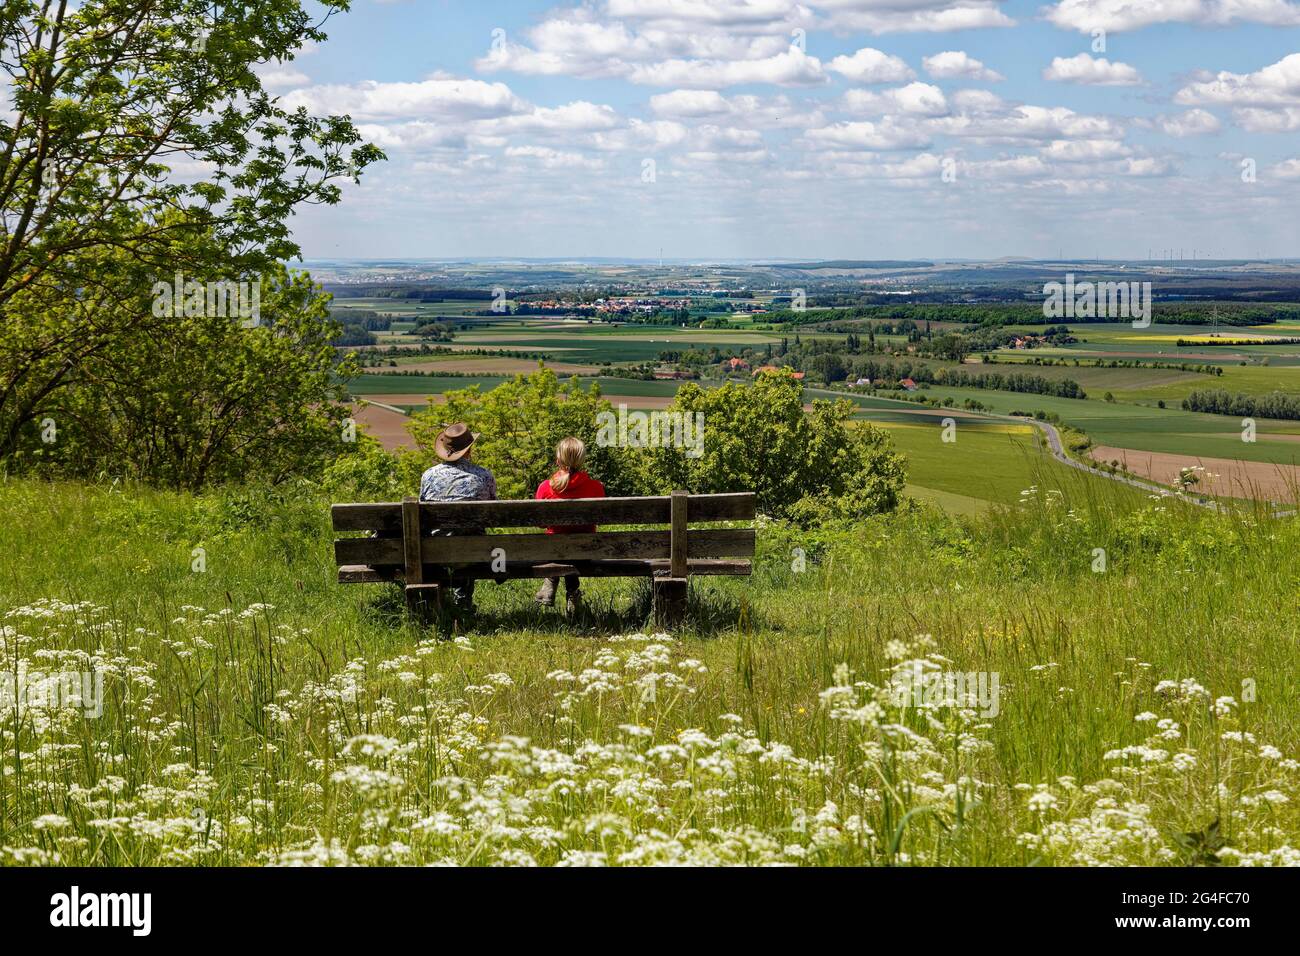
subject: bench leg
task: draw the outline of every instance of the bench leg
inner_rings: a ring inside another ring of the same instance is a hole
[[[429,626],[441,609],[442,601],[442,588],[436,584],[425,584],[405,587],[405,594],[408,611],[415,620],[422,626]]]
[[[688,584],[688,578],[657,577],[653,579],[653,600],[655,625],[659,627],[675,627],[683,621],[686,615]]]

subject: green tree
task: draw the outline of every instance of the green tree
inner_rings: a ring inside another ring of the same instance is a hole
[[[465,422],[479,437],[474,446],[474,461],[494,472],[500,498],[531,498],[539,484],[552,474],[555,447],[562,438],[576,435],[588,446],[587,467],[591,474],[603,482],[609,495],[632,495],[646,493],[645,464],[632,449],[598,445],[597,435],[601,413],[615,414],[613,407],[601,394],[598,381],[585,388],[577,376],[562,384],[553,371],[539,364],[539,370],[528,376],[520,375],[484,393],[478,385],[445,393],[445,404],[431,404],[413,416],[410,432],[422,448],[428,465],[434,464],[433,447],[438,433],[450,423]]]
[[[40,407],[40,416],[56,425],[56,441],[24,440],[17,460],[70,476],[108,475],[193,490],[211,483],[251,480],[276,482],[301,473],[318,473],[325,463],[346,450],[354,430],[347,425],[346,380],[356,369],[351,359],[339,366],[331,342],[341,327],[328,318],[328,298],[304,275],[280,267],[262,278],[259,325],[249,328],[225,316],[171,315],[116,340],[112,348],[87,357],[70,375],[68,386],[52,394]]]
[[[422,448],[423,465],[432,464],[434,438],[448,423],[463,421],[479,434],[473,460],[495,473],[501,498],[531,497],[537,485],[551,474],[554,447],[562,437],[573,434],[588,443],[588,470],[605,484],[610,495],[663,494],[678,488],[698,493],[754,491],[762,513],[813,523],[828,515],[857,518],[895,508],[905,482],[905,462],[879,428],[849,421],[856,407],[847,400],[813,402],[812,412],[805,414],[801,386],[788,372],[760,375],[754,383],[732,383],[708,391],[693,383],[683,385],[670,407],[654,414],[687,415],[692,430],[699,414],[704,422],[698,456],[690,446],[634,448],[598,442],[602,416],[620,414],[600,393],[597,382],[585,389],[577,378],[563,385],[551,370],[543,368],[483,393],[478,386],[446,393],[446,404],[430,406],[415,415],[411,431]]]
[[[298,253],[287,226],[293,211],[304,204],[335,203],[340,198],[339,179],[355,179],[383,153],[362,141],[348,117],[315,118],[302,108],[290,110],[263,87],[257,68],[289,62],[304,45],[324,41],[323,20],[347,7],[347,0],[329,0],[310,11],[297,0],[251,0],[215,5],[203,0],[86,0],[80,3],[6,0],[0,8],[9,111],[0,129],[0,388],[0,457],[11,455],[46,399],[68,385],[84,362],[114,347],[121,335],[149,325],[150,315],[129,307],[160,277],[208,275],[209,260],[185,258],[186,241],[211,238],[225,250],[222,279],[255,281]],[[112,275],[100,267],[109,258],[119,270]]]
[[[794,515],[796,504],[806,498],[824,502],[843,498],[842,511],[859,517],[895,508],[905,482],[905,460],[894,452],[886,434],[874,426],[849,422],[856,407],[846,399],[814,401],[811,413],[805,414],[801,385],[787,372],[760,374],[752,384],[731,383],[708,391],[690,382],[681,388],[668,411],[703,415],[703,453],[695,458],[676,448],[652,450],[651,476],[661,491],[679,487],[700,493],[748,490],[755,492],[761,512],[776,517]]]

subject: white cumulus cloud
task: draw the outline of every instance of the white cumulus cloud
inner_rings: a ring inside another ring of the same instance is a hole
[[[923,58],[923,67],[930,76],[937,79],[951,79],[956,78],[987,82],[997,82],[1005,79],[1002,75],[988,68],[979,60],[972,57],[964,51],[945,51],[934,55]]]
[[[851,90],[845,94],[845,107],[853,113],[884,114],[898,113],[927,116],[942,116],[948,114],[949,108],[943,92],[938,87],[920,82],[915,82],[903,87],[881,91]]]
[[[628,75],[630,82],[647,85],[713,89],[745,84],[768,84],[784,86],[812,86],[827,83],[827,78],[819,60],[793,46],[784,52],[767,58],[750,60],[671,60],[635,66]]]
[[[1300,5],[1290,0],[1062,0],[1046,12],[1047,19],[1059,27],[1089,34],[1098,29],[1114,32],[1130,31],[1160,23],[1191,23],[1213,25],[1224,25],[1236,22],[1250,22],[1281,26],[1300,25]]]
[[[1127,64],[1110,61],[1103,57],[1094,58],[1087,53],[1082,53],[1070,58],[1056,57],[1043,72],[1043,79],[1087,85],[1110,86],[1129,86],[1141,84],[1142,80],[1139,70]]]
[[[828,26],[837,30],[863,30],[877,34],[900,32],[943,32],[992,27],[1012,27],[1016,22],[1001,11],[999,0],[812,0],[816,10],[823,15]]]
[[[868,121],[842,122],[806,132],[806,138],[813,143],[843,148],[886,151],[929,146],[931,136],[924,130],[912,124],[901,123],[889,117],[877,122]]]
[[[899,57],[887,54],[877,49],[867,47],[860,49],[850,56],[840,55],[830,61],[827,68],[855,82],[870,84],[904,82],[915,77],[914,71]]]
[[[356,120],[422,118],[473,119],[503,116],[526,111],[527,105],[504,84],[440,76],[416,82],[382,82],[369,80],[354,84],[330,84],[311,86],[295,90],[284,97],[285,103],[292,108],[303,106],[313,113],[349,114]]]
[[[1159,117],[1156,122],[1157,127],[1166,134],[1180,138],[1217,132],[1223,127],[1220,121],[1214,114],[1202,109],[1192,109],[1180,114]]]
[[[1273,64],[1253,73],[1241,74],[1223,71],[1209,79],[1192,83],[1182,88],[1174,97],[1176,102],[1188,105],[1221,104],[1233,105],[1300,104],[1300,53],[1294,53]]]

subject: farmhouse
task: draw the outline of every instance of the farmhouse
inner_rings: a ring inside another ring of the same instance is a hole
[[[899,380],[899,385],[908,391],[914,391],[918,388],[916,382],[910,378],[904,378]]]

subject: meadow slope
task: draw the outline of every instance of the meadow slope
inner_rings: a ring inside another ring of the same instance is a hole
[[[15,676],[91,669],[104,675],[102,717],[29,703],[4,715],[0,858],[11,864],[347,863],[578,864],[700,863],[897,864],[1299,863],[1300,658],[1295,607],[1300,526],[1247,513],[1221,517],[1168,503],[1108,501],[1092,483],[963,522],[923,508],[816,535],[764,522],[754,578],[696,584],[690,625],[675,635],[648,635],[645,587],[629,581],[592,582],[589,617],[573,624],[532,605],[528,583],[481,587],[481,615],[466,631],[438,636],[407,625],[391,589],[334,585],[325,497],[309,486],[191,497],[131,489],[8,481],[0,485],[0,612],[5,669]],[[982,701],[921,693],[928,672],[997,675],[999,694]],[[1219,819],[1224,844],[1198,840]]]

